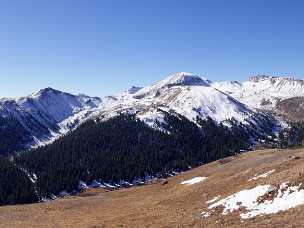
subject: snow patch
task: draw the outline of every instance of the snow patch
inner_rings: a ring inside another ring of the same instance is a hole
[[[241,214],[241,218],[244,219],[252,218],[263,214],[272,214],[287,210],[291,208],[293,208],[299,205],[304,204],[304,189],[300,189],[301,185],[297,186],[292,186],[286,187],[289,185],[286,183],[282,183],[279,188],[277,196],[272,200],[268,200],[260,204],[254,205],[254,207],[250,208],[249,207],[249,212],[243,213]]]
[[[89,189],[89,188],[85,182],[81,181],[79,181],[78,188],[80,190],[84,190]]]
[[[182,185],[187,185],[187,186],[195,184],[202,182],[207,178],[205,177],[197,177],[181,182]]]
[[[103,185],[108,188],[116,188],[116,186],[114,185],[112,185],[108,183],[104,183]]]
[[[247,181],[249,182],[255,180],[257,180],[261,178],[265,178],[270,175],[276,171],[274,168],[273,170],[271,170],[267,172],[260,175],[256,175],[252,178]]]
[[[246,210],[240,214],[241,219],[247,219],[268,214],[273,214],[293,208],[299,205],[304,204],[304,190],[301,184],[297,186],[292,186],[288,183],[283,183],[277,188],[270,185],[260,185],[250,189],[243,190],[227,197],[213,204],[208,207],[209,210],[201,213],[203,218],[207,218],[213,214],[216,208],[223,207],[222,215],[226,215],[233,212],[241,209]],[[268,199],[267,197],[264,201],[260,198],[268,195],[269,193],[274,194],[273,198]]]
[[[274,189],[275,188],[270,185],[265,185],[261,186],[258,186],[252,189],[247,190],[243,190],[219,201],[213,204],[208,207],[209,209],[213,209],[219,206],[224,206],[224,209],[222,214],[225,215],[241,208],[242,207],[249,208],[253,208],[257,204],[256,200],[260,197],[274,190]]]
[[[210,204],[215,202],[219,200],[220,199],[220,195],[216,196],[212,199],[207,201],[206,200],[206,204]]]
[[[214,211],[209,211],[207,212],[203,212],[201,213],[204,218],[207,218],[211,216]]]

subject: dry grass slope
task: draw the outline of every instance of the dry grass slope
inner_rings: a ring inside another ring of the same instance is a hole
[[[277,185],[284,181],[297,182],[300,173],[304,173],[304,149],[295,150],[267,150],[255,151],[205,165],[169,179],[166,185],[159,183],[115,191],[95,190],[90,190],[76,197],[71,197],[47,203],[0,207],[0,227],[7,227],[128,227],[132,228],[139,227],[304,227],[304,220],[301,219],[304,211],[304,206],[300,206],[290,210],[276,214],[258,217],[241,222],[238,212],[223,217],[220,211],[206,219],[201,217],[201,212],[206,211],[208,206],[205,202],[219,195],[224,197],[246,188],[251,188],[259,184],[270,184]],[[208,177],[205,181],[190,186],[180,185],[183,180],[191,179],[198,176]],[[248,182],[256,173],[263,173],[273,169],[277,171],[268,177]]]

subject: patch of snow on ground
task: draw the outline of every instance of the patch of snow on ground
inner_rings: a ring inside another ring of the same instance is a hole
[[[277,196],[272,200],[268,200],[251,208],[249,208],[250,212],[242,213],[241,216],[242,219],[246,219],[255,217],[259,215],[266,214],[272,214],[287,210],[291,208],[293,208],[299,205],[304,204],[304,189],[300,189],[301,185],[297,186],[288,186],[288,184],[284,183],[280,185]]]
[[[88,185],[84,182],[83,181],[79,181],[78,188],[80,190],[82,190],[89,189]]]
[[[270,185],[265,185],[261,186],[261,185],[254,188],[247,190],[243,190],[219,201],[213,204],[208,207],[209,209],[213,209],[219,206],[224,206],[223,215],[225,215],[234,211],[240,209],[240,207],[250,208],[254,208],[257,204],[256,200],[260,197],[274,190],[274,189],[275,188]]]
[[[181,182],[182,185],[187,185],[187,186],[199,183],[205,180],[207,178],[205,177],[197,177]]]
[[[201,213],[204,218],[207,218],[211,216],[214,211],[209,211],[207,212],[203,212]]]
[[[256,175],[252,178],[248,180],[248,182],[259,179],[260,178],[265,178],[270,175],[276,171],[274,168],[273,170],[271,170],[267,172],[260,175]]]
[[[304,204],[304,189],[301,188],[302,184],[298,186],[292,186],[287,183],[283,183],[277,188],[270,185],[260,185],[255,187],[255,188],[243,190],[225,198],[213,204],[208,207],[209,211],[202,212],[202,216],[206,218],[210,216],[215,212],[215,208],[222,207],[224,208],[222,214],[226,215],[242,208],[246,211],[240,214],[241,219],[247,219],[267,214],[273,214],[293,208],[299,205]],[[270,192],[275,193],[273,199],[267,199],[267,196],[264,201],[259,197],[266,196]],[[210,200],[210,202],[214,200]]]
[[[215,202],[219,200],[220,199],[220,195],[219,195],[217,196],[216,196],[212,199],[208,201],[206,201],[206,204],[210,204]]]
[[[106,183],[104,183],[104,187],[105,186],[108,188],[116,188],[116,186]]]

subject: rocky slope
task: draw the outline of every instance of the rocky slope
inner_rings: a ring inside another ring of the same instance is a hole
[[[304,97],[292,97],[290,98],[284,99],[280,101],[277,102],[275,108],[274,107],[274,112],[278,115],[279,115],[293,122],[303,122],[304,118]]]

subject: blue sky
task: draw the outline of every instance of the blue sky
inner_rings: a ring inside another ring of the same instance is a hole
[[[25,95],[41,88],[50,86],[64,91],[100,96],[116,93],[132,85],[148,85],[172,73],[184,71],[200,74],[212,80],[245,80],[248,76],[257,74],[294,75],[301,79],[304,75],[304,13],[304,2],[300,0],[229,0],[108,0],[2,0],[0,6],[0,97],[13,97]]]

